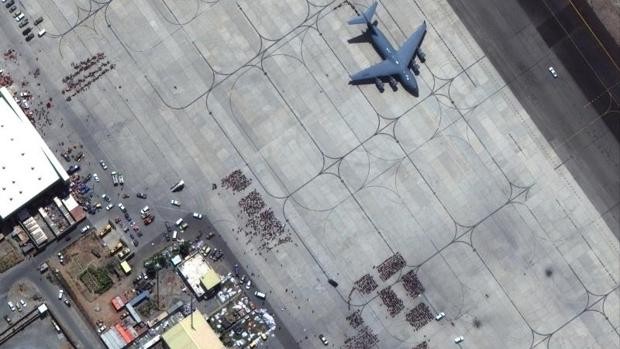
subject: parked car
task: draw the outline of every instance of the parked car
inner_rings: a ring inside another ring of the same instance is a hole
[[[79,171],[80,170],[80,166],[78,165],[72,165],[67,169],[67,173],[70,175],[71,175]],[[35,35],[31,34],[25,39],[29,42],[28,37],[32,36],[30,35],[34,36]]]
[[[20,302],[21,306],[25,308],[26,306],[27,308],[27,303],[22,299],[20,299]]]
[[[118,203],[118,205],[119,209],[123,212],[126,212],[126,208],[125,207],[122,203]]]
[[[106,210],[109,211],[115,206],[113,204],[109,204],[106,206]]]
[[[139,198],[143,199],[147,199],[147,195],[145,193],[139,192],[135,195]]]
[[[326,346],[330,343],[329,342],[326,337],[323,334],[319,334],[318,338],[319,338],[323,345]]]
[[[82,235],[83,234],[87,232],[91,229],[91,226],[89,225],[84,226],[81,230]]]
[[[23,21],[17,26],[20,28],[22,28],[29,24],[29,23],[28,19],[27,19]]]
[[[180,207],[180,205],[181,205],[179,201],[177,200],[172,199],[171,202],[170,200],[171,205],[175,206]]]
[[[459,336],[454,338],[454,341],[456,344],[460,343],[464,341],[464,337],[463,336]]]
[[[248,280],[245,285],[245,289],[248,290],[250,289],[252,285],[252,281],[250,280]]]
[[[68,306],[69,306],[71,305],[69,300],[68,298],[64,298],[63,302]]]
[[[554,78],[558,78],[558,75],[555,69],[553,68],[555,67],[550,66],[549,65],[548,70],[552,76]]]
[[[15,3],[15,1],[13,0],[11,0],[5,5],[7,9],[12,7]]]
[[[165,224],[166,230],[168,233],[172,232],[173,228],[172,230],[172,227],[168,221],[165,221]]]
[[[444,312],[440,312],[435,316],[435,320],[439,321],[440,320],[445,317],[445,313]]]
[[[106,202],[110,202],[110,199],[108,195],[107,197],[107,193],[106,195],[105,193],[101,195],[102,199],[106,201]]]
[[[204,217],[203,216],[201,213],[195,212],[193,214],[193,218],[200,220]]]
[[[43,17],[39,17],[34,21],[34,25],[37,25],[43,22],[44,18],[43,20]]]
[[[9,315],[5,315],[4,318],[7,323],[11,324],[12,320],[7,316]]]
[[[132,242],[135,247],[138,247],[139,243],[138,240],[134,239],[133,238]]]
[[[16,6],[11,6],[9,9],[9,13],[13,13],[16,9]]]
[[[123,175],[119,173],[118,176],[118,181],[120,185],[124,185],[124,179]]]
[[[15,311],[16,309],[15,305],[12,303],[14,302],[8,301],[8,303],[7,303],[11,311]]]
[[[64,294],[64,290],[60,289],[58,295],[58,299],[60,300],[62,299]]]
[[[140,210],[140,214],[142,218],[144,218],[150,215],[150,210],[149,206],[145,206]]]
[[[97,173],[93,173],[92,178],[93,176],[93,178],[96,182],[100,182],[100,179]]]

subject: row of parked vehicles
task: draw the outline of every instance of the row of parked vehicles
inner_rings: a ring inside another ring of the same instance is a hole
[[[5,6],[19,24],[18,25],[19,28],[23,28],[26,27],[22,32],[25,37],[25,41],[29,41],[34,38],[33,27],[27,27],[29,25],[29,20],[26,16],[22,11],[17,9],[17,5],[15,4],[15,0],[1,0],[2,3],[5,3]],[[39,17],[33,21],[35,26],[36,26],[42,23],[44,18]],[[37,36],[41,37],[46,34],[46,29],[40,29]]]

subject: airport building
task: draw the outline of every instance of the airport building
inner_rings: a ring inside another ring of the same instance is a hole
[[[199,299],[204,296],[209,296],[215,293],[220,285],[221,281],[220,275],[206,262],[204,257],[199,253],[196,252],[192,255],[188,256],[185,260],[181,262],[176,266],[179,273],[182,278],[193,292]]]
[[[0,221],[4,221],[55,184],[59,182],[68,182],[69,176],[66,171],[26,116],[22,109],[9,90],[3,87],[0,90]]]
[[[166,348],[173,349],[224,349],[225,347],[217,335],[209,325],[200,311],[196,310],[167,331],[162,336]]]

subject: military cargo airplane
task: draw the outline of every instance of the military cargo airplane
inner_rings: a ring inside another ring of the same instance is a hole
[[[351,76],[350,84],[356,84],[374,82],[380,92],[384,91],[384,80],[386,79],[393,90],[397,91],[397,82],[395,77],[399,79],[401,84],[408,92],[417,97],[419,96],[419,89],[414,74],[419,76],[419,65],[415,63],[415,57],[417,56],[421,63],[425,63],[425,56],[420,47],[426,33],[426,22],[424,21],[408,39],[407,39],[399,50],[395,50],[381,31],[377,28],[378,22],[371,22],[373,17],[378,3],[374,2],[366,11],[350,20],[347,24],[366,24],[369,28],[362,34],[368,36],[375,49],[384,60]]]

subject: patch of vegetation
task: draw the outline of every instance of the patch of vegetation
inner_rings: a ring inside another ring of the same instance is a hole
[[[94,293],[101,294],[110,289],[113,283],[112,280],[105,269],[90,267],[82,273],[79,278],[82,282],[90,291]]]

